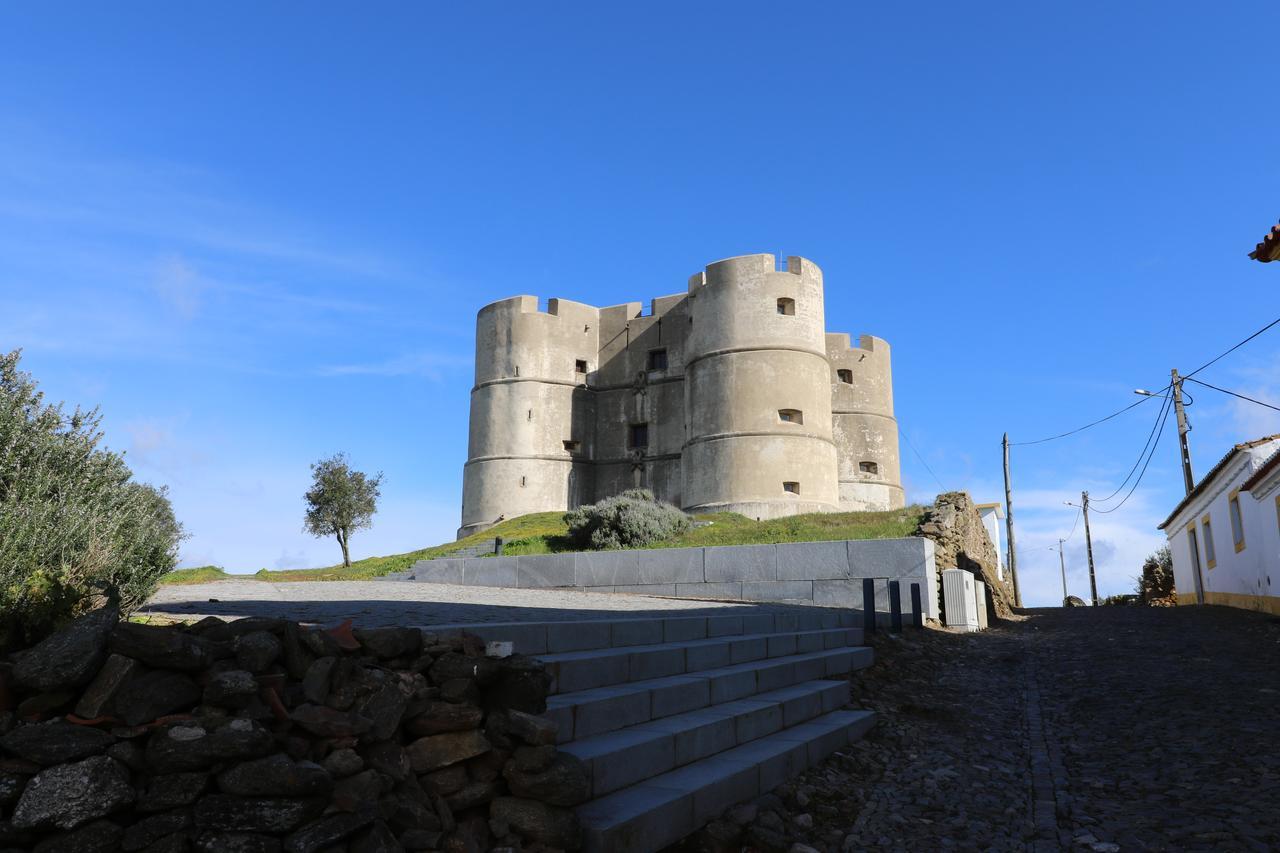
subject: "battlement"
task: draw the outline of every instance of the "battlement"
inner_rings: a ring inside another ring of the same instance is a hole
[[[870,352],[879,355],[887,355],[891,349],[886,340],[872,335],[864,334],[859,336],[856,346],[852,343],[850,334],[828,332],[826,336],[828,357],[836,359],[856,353],[860,359]]]
[[[760,275],[785,272],[801,277],[814,275],[821,276],[821,270],[811,261],[799,256],[789,256],[783,261],[770,252],[732,257],[708,264],[704,270],[691,276],[688,281],[688,290],[691,295],[698,289],[724,281],[746,278],[752,278]]]

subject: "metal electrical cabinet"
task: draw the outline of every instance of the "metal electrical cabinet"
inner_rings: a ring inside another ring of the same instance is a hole
[[[961,569],[947,569],[942,571],[946,626],[960,628],[967,631],[979,631],[979,623],[975,593],[975,579],[972,573]]]

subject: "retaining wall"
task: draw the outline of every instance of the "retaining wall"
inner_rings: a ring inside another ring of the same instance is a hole
[[[903,612],[911,612],[909,583],[921,584],[924,616],[937,620],[940,616],[933,541],[919,537],[897,539],[854,540],[692,548],[586,552],[420,561],[412,569],[413,579],[422,582],[520,588],[578,588],[601,592],[633,593],[688,598],[799,603],[835,607],[862,607],[862,579],[877,579],[877,610],[888,611],[887,581],[903,581]]]

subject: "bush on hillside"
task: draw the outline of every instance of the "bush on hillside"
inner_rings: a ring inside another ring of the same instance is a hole
[[[564,520],[568,527],[568,537],[575,547],[596,550],[642,547],[654,543],[670,539],[688,530],[690,526],[690,518],[676,506],[657,501],[650,491],[643,489],[633,489],[591,505],[586,505],[565,514]]]
[[[1171,552],[1167,543],[1148,556],[1143,565],[1137,591],[1143,603],[1150,603],[1170,599],[1174,594],[1174,579]]]
[[[146,601],[163,575],[174,567],[182,532],[164,490],[134,481],[122,456],[98,446],[102,438],[99,410],[64,412],[61,404],[47,404],[33,379],[18,369],[20,351],[0,356],[0,614],[0,649],[35,641],[65,619],[91,608],[105,596],[118,598],[122,613],[131,611]]]

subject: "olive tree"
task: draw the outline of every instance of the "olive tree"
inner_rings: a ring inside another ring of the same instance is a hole
[[[99,446],[103,436],[99,409],[65,411],[62,403],[49,404],[31,376],[19,369],[20,350],[0,355],[0,615],[0,649],[36,640],[68,618],[90,609],[105,598],[116,600],[125,614],[146,602],[163,575],[174,568],[182,533],[164,489],[134,481],[123,456]]]
[[[313,484],[304,497],[306,504],[305,530],[317,537],[335,536],[341,548],[344,567],[350,567],[349,539],[352,532],[371,527],[379,496],[382,473],[370,477],[363,473],[352,469],[344,452],[312,464]]]

